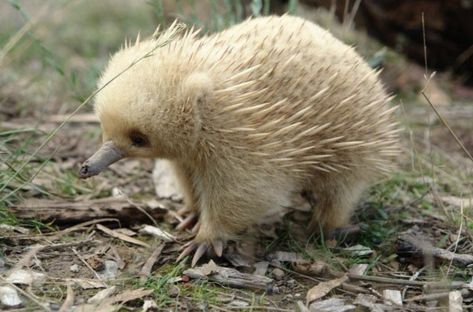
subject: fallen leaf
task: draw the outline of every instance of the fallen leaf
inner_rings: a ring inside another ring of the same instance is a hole
[[[113,303],[117,303],[118,302],[122,303],[122,304],[127,302],[130,301],[142,298],[152,293],[154,290],[150,289],[138,288],[140,289],[127,290],[115,296],[108,299],[107,300]]]
[[[212,274],[213,273],[218,272],[218,268],[219,268],[213,260],[210,260],[208,263],[203,265],[201,271],[205,276],[208,276]]]
[[[129,229],[125,228],[120,228],[113,231],[117,232],[131,237],[133,236],[136,236],[137,234],[137,233]]]
[[[211,260],[209,263],[202,266],[188,269],[183,272],[184,275],[194,279],[210,280],[219,284],[232,287],[258,289],[271,290],[273,281],[272,279],[264,276],[242,273],[232,268],[222,267],[217,265]]]
[[[161,254],[162,251],[165,245],[163,243],[162,245],[156,248],[151,255],[147,260],[143,266],[139,274],[142,281],[144,282],[151,274],[152,268]]]
[[[14,226],[6,224],[0,224],[0,229],[1,231],[10,232],[17,232],[21,234],[28,234],[29,232],[30,231],[26,228],[18,226]]]
[[[348,277],[346,275],[342,276],[342,277],[328,281],[324,282],[321,282],[312,288],[307,292],[306,300],[308,304],[327,295],[331,290],[338,287],[343,283],[348,280]]]
[[[372,312],[380,312],[391,311],[393,307],[383,304],[376,303],[377,299],[378,298],[374,295],[366,294],[358,294],[354,302],[353,303],[360,306],[367,308]]]
[[[358,257],[368,256],[374,253],[374,251],[368,247],[358,244],[350,247],[344,248],[342,250],[347,253],[351,256]]]
[[[116,278],[118,271],[118,266],[117,262],[110,260],[106,260],[104,263],[104,268],[102,272],[98,272],[99,277],[104,280],[110,279],[112,279]]]
[[[8,309],[15,308],[17,308],[23,305],[23,303],[20,298],[16,290],[13,288],[9,286],[0,286],[0,300],[1,306],[3,306]]]
[[[111,236],[122,240],[130,243],[148,248],[152,247],[148,244],[139,240],[133,238],[127,235],[117,232],[106,227],[100,224],[96,224],[97,230],[98,229]]]
[[[94,296],[88,299],[87,302],[93,304],[97,304],[101,302],[105,299],[109,297],[116,292],[117,288],[116,286],[112,286],[112,287],[107,288],[97,292]]]
[[[345,301],[343,299],[337,298],[331,298],[326,300],[315,302],[314,302],[309,306],[309,310],[312,312],[320,312],[324,311],[337,312],[354,311],[356,307],[353,305],[345,305]]]
[[[457,291],[451,291],[449,294],[449,301],[448,299],[449,305],[448,311],[451,312],[459,312],[464,311],[463,308],[463,299],[461,291],[455,290]]]
[[[277,260],[281,262],[293,262],[305,260],[301,254],[295,252],[277,251],[268,256],[270,257],[269,258],[273,260]]]
[[[383,298],[385,299],[385,303],[390,305],[393,304],[394,304],[398,306],[402,306],[403,304],[402,296],[400,291],[398,290],[387,289],[383,290]]]
[[[366,273],[366,269],[367,271],[369,265],[367,264],[355,264],[349,269],[349,273],[352,274],[359,275],[363,275]]]
[[[70,311],[74,303],[74,293],[70,283],[68,283],[67,286],[67,292],[65,301],[64,301],[59,310],[59,312],[65,312]]]
[[[304,274],[318,276],[322,276],[329,272],[329,268],[327,264],[325,262],[321,261],[315,261],[315,262],[304,260],[302,261],[297,261],[293,263],[292,264],[292,268],[297,272]]]
[[[176,237],[165,231],[157,227],[149,225],[146,225],[138,232],[154,236],[165,241],[166,242],[172,242],[176,240]]]
[[[35,283],[39,283],[43,281],[46,277],[45,274],[28,270],[16,270],[12,272],[11,272],[9,276],[5,279],[9,282],[13,284],[31,285]]]
[[[145,300],[143,304],[142,311],[143,312],[157,311],[159,310],[158,306],[154,300]]]
[[[243,309],[249,306],[251,304],[247,302],[242,300],[236,299],[234,300],[232,300],[228,305],[231,307]]]
[[[103,281],[91,279],[69,279],[72,281],[77,284],[83,289],[89,289],[102,288],[106,288],[106,286]]]
[[[266,273],[269,265],[270,264],[266,261],[260,261],[262,262],[258,262],[253,265],[255,269],[255,270],[253,273],[253,274],[263,276],[265,276]]]

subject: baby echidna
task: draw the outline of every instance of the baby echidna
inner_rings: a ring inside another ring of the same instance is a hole
[[[184,193],[187,209],[199,215],[200,226],[197,235],[181,255],[186,255],[195,251],[193,265],[210,246],[221,256],[225,240],[234,239],[250,225],[263,220],[268,212],[290,204],[291,194],[304,191],[314,194],[318,204],[309,223],[314,229],[321,228],[325,231],[346,225],[362,191],[393,167],[393,159],[398,153],[397,123],[393,121],[393,108],[389,108],[387,95],[376,74],[353,49],[334,38],[331,34],[314,24],[297,17],[284,16],[253,18],[219,33],[198,38],[192,31],[173,37],[175,26],[158,37],[126,47],[113,56],[99,83],[101,87],[113,79],[97,96],[95,108],[103,129],[103,147],[82,166],[81,177],[95,175],[114,162],[124,157],[149,157],[170,159]]]

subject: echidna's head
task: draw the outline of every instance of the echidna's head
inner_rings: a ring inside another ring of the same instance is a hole
[[[112,58],[99,83],[99,88],[103,88],[96,96],[95,110],[100,121],[103,133],[103,146],[83,164],[80,173],[81,177],[86,178],[97,174],[116,161],[125,157],[170,158],[178,158],[190,152],[197,139],[197,134],[200,121],[199,113],[196,104],[210,91],[211,85],[203,74],[182,71],[177,68],[179,62],[169,56],[155,55],[143,59],[129,68],[130,64],[144,54],[148,45],[146,41],[139,45],[119,52]]]

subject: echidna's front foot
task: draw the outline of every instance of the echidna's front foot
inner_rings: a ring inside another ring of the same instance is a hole
[[[205,241],[203,242],[199,242],[195,239],[185,244],[182,248],[183,250],[176,260],[178,262],[185,257],[193,253],[194,253],[191,264],[193,268],[203,255],[207,253],[212,251],[216,256],[221,257],[223,253],[224,245],[224,241],[220,239],[213,240],[209,242]]]

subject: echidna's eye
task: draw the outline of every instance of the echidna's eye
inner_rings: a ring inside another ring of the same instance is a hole
[[[140,147],[144,147],[149,145],[149,141],[147,137],[144,134],[137,130],[133,130],[129,133],[129,137],[131,141],[133,146]]]

